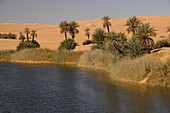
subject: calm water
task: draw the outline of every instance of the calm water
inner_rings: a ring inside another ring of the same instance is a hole
[[[73,67],[60,66],[50,65],[35,65],[0,63],[0,113],[170,113],[170,90],[165,88],[154,88],[140,87],[135,85],[131,85],[126,83],[116,83],[112,84],[108,82],[109,78],[102,72],[98,73],[88,70],[83,70]]]

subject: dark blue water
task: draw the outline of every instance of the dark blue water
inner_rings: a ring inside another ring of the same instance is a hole
[[[170,90],[165,88],[161,88],[141,87],[125,83],[117,83],[119,82],[111,83],[110,84],[109,79],[105,73],[99,72],[94,72],[90,70],[84,70],[73,67],[50,65],[38,65],[22,64],[0,63],[0,113],[170,113]]]

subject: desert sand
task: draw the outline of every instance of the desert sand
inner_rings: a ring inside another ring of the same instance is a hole
[[[0,26],[0,33],[9,33],[9,32],[17,34],[19,37],[19,33],[22,32],[24,32],[24,28],[28,27],[29,28],[32,30],[37,30],[38,36],[39,37],[35,39],[41,44],[41,48],[47,48],[51,49],[56,50],[62,40],[64,40],[64,34],[62,34],[60,33],[60,29],[58,25],[41,24],[37,23],[31,24],[27,23],[23,24],[15,23],[1,23]],[[157,36],[153,38],[156,41],[165,38],[160,38],[163,37],[168,37],[168,33],[166,31],[168,26],[170,26],[170,16],[137,16],[141,21],[145,23],[149,22],[153,28],[154,27],[157,31]],[[79,45],[75,50],[86,50],[90,49],[90,45],[82,45],[82,41],[83,43],[87,38],[85,35],[84,29],[88,27],[90,30],[91,34],[93,33],[96,28],[102,28],[102,22],[101,18],[97,19],[84,21],[77,21],[80,26],[78,29],[79,29],[80,33],[76,35],[75,41],[76,40],[77,41]],[[126,30],[127,28],[128,27],[123,25],[126,23],[127,18],[117,18],[115,19],[111,19],[111,21],[110,21],[112,25],[110,29],[112,30],[110,31],[121,32],[125,32],[129,39],[131,36],[131,34],[127,34]],[[15,49],[19,42],[19,40],[5,39],[0,39],[0,50]],[[107,31],[106,28],[105,31]],[[70,34],[69,37],[71,37]]]

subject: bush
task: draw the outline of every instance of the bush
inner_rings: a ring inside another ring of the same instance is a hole
[[[60,50],[71,50],[75,49],[78,44],[72,39],[68,39],[70,38],[67,39],[60,43],[60,46],[57,48]]]
[[[40,45],[37,41],[33,40],[35,41],[29,41],[23,42],[21,41],[17,47],[17,50],[20,50],[32,48],[39,48],[40,46]]]
[[[94,42],[90,41],[92,40],[87,40],[83,42],[83,45],[88,45]]]
[[[92,50],[99,49],[104,49],[103,45],[101,44],[95,44],[97,45],[92,45],[91,48]]]
[[[156,42],[155,47],[157,48],[166,47],[170,47],[170,42],[166,39],[167,40],[164,39],[162,40],[160,40]]]
[[[123,45],[123,48],[124,54],[130,56],[131,58],[135,58],[136,57],[141,56],[147,53],[149,51],[144,50],[144,48],[138,43],[137,42],[137,38],[134,37],[131,39]]]

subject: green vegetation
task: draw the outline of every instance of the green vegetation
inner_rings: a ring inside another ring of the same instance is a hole
[[[30,30],[29,28],[25,28],[24,31],[25,35],[26,33],[27,42],[29,42],[29,38]]]
[[[164,86],[170,86],[170,59],[166,62],[161,62],[160,59],[162,56],[162,54],[152,53],[150,51],[155,48],[166,47],[170,47],[170,43],[169,39],[158,41],[155,45],[152,37],[157,35],[154,28],[148,23],[143,23],[135,16],[129,18],[126,22],[125,26],[128,26],[127,31],[129,33],[133,33],[132,37],[129,40],[125,34],[126,33],[110,31],[111,24],[110,17],[107,16],[102,18],[103,22],[103,27],[108,29],[106,33],[102,28],[97,28],[92,35],[92,41],[88,39],[90,39],[90,28],[87,28],[84,30],[88,40],[83,41],[83,45],[85,45],[93,43],[92,50],[87,51],[83,52],[79,51],[69,51],[74,49],[78,46],[77,42],[74,40],[77,33],[79,33],[78,26],[79,28],[79,24],[74,21],[69,22],[63,21],[59,24],[61,34],[64,34],[65,38],[60,44],[58,50],[40,49],[34,49],[40,47],[39,43],[34,39],[38,36],[36,30],[32,30],[31,33],[29,28],[25,28],[24,32],[26,33],[26,38],[21,32],[19,38],[21,41],[17,48],[18,51],[0,51],[0,60],[7,61],[47,61],[52,63],[61,64],[69,63],[78,64],[78,65],[96,69],[101,69],[107,71],[112,78],[117,79],[125,79],[129,81],[138,82],[146,78],[148,84]],[[66,35],[70,35],[72,39],[71,39]],[[170,32],[169,30],[166,32]]]
[[[67,40],[67,33],[69,30],[69,23],[67,21],[64,21],[60,22],[59,26],[61,30],[60,29],[61,35],[63,32],[65,36],[65,40]]]
[[[104,46],[106,51],[111,53],[114,54],[115,52],[122,53],[122,49],[123,45],[127,40],[126,36],[124,35],[126,34],[119,32],[121,33],[111,32],[107,34],[105,39],[105,43]]]
[[[26,38],[25,37],[22,32],[18,33],[20,34],[19,39],[20,40],[23,42],[24,42]]]
[[[132,32],[134,36],[135,34],[136,33],[138,28],[141,24],[141,21],[135,16],[131,17],[130,16],[126,22],[125,26],[128,26],[127,30],[128,34],[131,32]]]
[[[103,29],[99,28],[98,29],[97,28],[93,34],[92,33],[93,41],[94,43],[99,44],[103,44],[103,42],[106,36],[106,34]]]
[[[17,50],[20,50],[32,48],[39,48],[40,46],[40,45],[37,41],[33,40],[35,41],[24,41],[26,42],[21,41],[17,47]]]
[[[87,28],[83,31],[85,31],[85,36],[89,37],[88,38],[89,41],[90,38],[90,31],[89,33],[90,29],[88,28]]]
[[[170,41],[166,39],[162,39],[164,40],[160,40],[156,42],[155,47],[156,48],[166,47],[170,47]]]
[[[77,22],[73,21],[72,20],[69,24],[69,32],[72,37],[73,41],[75,37],[76,36],[74,35],[79,33],[79,30],[77,29],[79,26],[79,24]]]
[[[110,18],[109,16],[104,16],[102,19],[103,23],[103,27],[106,28],[107,28],[108,34],[110,32],[110,28],[109,27],[111,26],[111,22],[110,21],[109,22]]]
[[[155,36],[157,35],[155,31],[156,31],[152,26],[151,28],[149,23],[144,23],[146,24],[142,23],[142,25],[138,27],[136,34],[135,34],[138,39],[140,44],[146,49],[153,49],[154,45],[154,42],[152,38],[150,37]]]
[[[68,38],[69,39],[62,41],[64,42],[61,42],[59,47],[57,48],[60,50],[71,50],[75,49],[78,44],[72,39]]]
[[[93,43],[91,40],[87,40],[83,42],[83,45],[88,45]]]
[[[36,32],[36,30],[31,30],[31,35],[30,33],[30,29],[29,28],[25,28],[25,29],[24,33],[25,32],[27,36],[27,41],[25,41],[25,36],[21,33],[23,32],[20,32],[20,36],[19,39],[21,40],[18,46],[17,45],[17,50],[20,50],[32,48],[39,48],[40,46],[40,44],[35,40],[35,36],[36,38],[38,36]],[[32,38],[31,42],[29,39],[29,33]]]
[[[38,36],[36,32],[36,30],[32,30],[31,33],[32,38],[32,42],[36,41],[33,39]]]
[[[5,33],[1,34],[0,32],[0,39],[18,39],[16,37],[18,36],[16,34],[8,33],[9,34]]]
[[[141,56],[149,52],[150,51],[146,51],[143,47],[143,46],[139,44],[136,37],[133,37],[125,43],[122,48],[122,50],[124,53],[123,54],[127,56],[130,56],[131,58],[135,58],[139,56]]]

